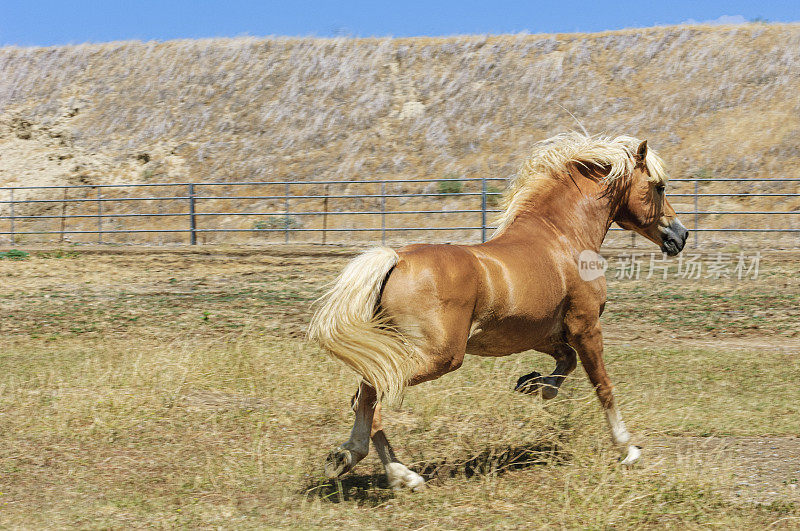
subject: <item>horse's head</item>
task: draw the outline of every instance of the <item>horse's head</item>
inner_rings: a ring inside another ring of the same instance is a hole
[[[678,219],[676,213],[666,198],[666,183],[662,171],[653,172],[653,162],[661,170],[660,160],[653,156],[648,160],[647,141],[642,141],[634,156],[635,162],[634,169],[627,179],[618,199],[619,203],[613,220],[624,229],[635,231],[660,246],[661,250],[671,256],[675,256],[683,249],[689,232]]]

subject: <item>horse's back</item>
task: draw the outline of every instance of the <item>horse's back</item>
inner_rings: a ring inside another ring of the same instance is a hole
[[[428,309],[451,313],[454,309],[466,314],[468,328],[473,319],[481,321],[508,318],[531,322],[550,319],[563,302],[567,290],[564,270],[550,252],[535,252],[515,246],[424,244],[415,244],[397,250],[400,259],[385,283],[382,305],[391,312],[420,314]]]
[[[436,358],[461,360],[465,352],[482,355],[501,356],[549,344],[560,329],[568,287],[561,256],[550,249],[533,249],[529,246],[487,244],[472,246],[416,244],[398,250],[399,260],[387,279],[381,299],[381,305],[401,331]]]
[[[384,305],[408,304],[407,298],[417,295],[421,296],[431,303],[452,305],[473,304],[479,280],[479,270],[476,257],[463,246],[442,244],[415,244],[398,249],[399,260],[387,279],[382,299]],[[421,302],[415,301],[417,305]]]

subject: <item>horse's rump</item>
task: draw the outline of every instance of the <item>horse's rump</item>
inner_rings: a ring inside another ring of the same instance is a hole
[[[397,252],[387,247],[379,247],[368,251],[355,258],[347,265],[330,290],[317,301],[319,306],[309,325],[309,339],[317,341],[329,354],[351,368],[362,377],[381,395],[390,399],[399,398],[418,365],[418,356],[414,347],[396,328],[379,306],[379,302],[384,282],[399,259]]]

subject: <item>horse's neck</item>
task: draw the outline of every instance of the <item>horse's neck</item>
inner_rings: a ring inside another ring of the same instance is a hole
[[[611,203],[600,196],[601,185],[579,175],[575,180],[554,180],[543,183],[526,199],[522,208],[516,218],[502,234],[512,238],[540,237],[543,227],[554,230],[571,242],[577,248],[598,251],[607,233],[611,223]]]

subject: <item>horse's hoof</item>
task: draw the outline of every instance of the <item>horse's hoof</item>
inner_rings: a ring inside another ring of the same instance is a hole
[[[542,381],[541,383],[542,375],[535,371],[531,373],[520,377],[517,382],[515,387],[515,391],[525,394],[535,394],[539,392],[542,386]]]
[[[556,397],[559,391],[557,387],[550,385],[543,385],[541,390],[542,398],[546,400],[552,399]]]
[[[326,460],[325,467],[325,475],[331,479],[339,477],[351,470],[355,463],[354,455],[351,451],[340,447],[330,452]]]
[[[637,462],[641,456],[641,447],[634,445],[629,445],[626,457],[621,461],[621,465],[626,466],[630,466]]]
[[[404,465],[398,462],[394,462],[386,465],[386,469],[389,485],[394,490],[401,490],[406,488],[416,492],[423,490],[425,486],[425,480],[418,474],[409,469]]]

